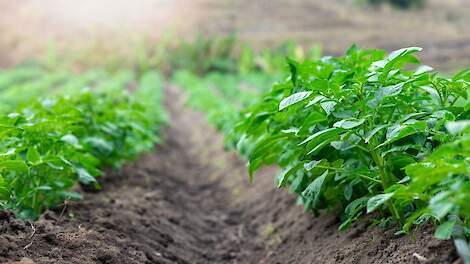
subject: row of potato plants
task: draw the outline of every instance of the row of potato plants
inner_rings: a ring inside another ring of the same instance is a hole
[[[262,72],[242,73],[231,73],[211,72],[204,76],[199,76],[195,73],[188,70],[179,70],[172,75],[172,82],[178,86],[183,88],[187,93],[187,104],[191,107],[206,114],[207,120],[225,135],[226,147],[230,149],[234,149],[239,141],[241,135],[232,129],[236,126],[240,119],[240,111],[245,108],[254,104],[263,93],[267,91],[266,87],[270,87],[274,81],[274,76]]]
[[[0,114],[0,208],[14,211],[21,218],[35,218],[47,209],[60,205],[64,200],[79,199],[81,195],[76,188],[77,183],[99,187],[96,177],[101,176],[103,167],[118,167],[126,160],[135,158],[139,153],[151,149],[158,140],[158,128],[165,118],[161,103],[161,78],[158,73],[148,72],[142,76],[135,91],[129,91],[127,85],[133,76],[128,73],[119,74],[115,79],[112,75],[92,88],[82,89],[84,84],[96,77],[74,77],[68,80],[54,92],[48,92],[55,95],[32,99],[21,106],[9,106],[8,111]],[[19,83],[11,82],[11,86],[22,87]],[[6,85],[3,90],[9,90]],[[15,96],[21,97],[22,93]]]
[[[47,94],[64,94],[76,91],[78,87],[91,87],[98,83],[102,84],[106,82],[105,77],[112,79],[116,79],[119,74],[114,74],[112,76],[106,76],[106,72],[100,69],[92,69],[78,74],[64,69],[49,70],[41,65],[31,65],[27,64],[14,67],[15,68],[0,71],[0,112],[9,112],[35,98],[41,97]]]
[[[278,164],[282,170],[277,177],[277,185],[298,194],[298,201],[316,214],[323,210],[341,210],[341,229],[345,229],[364,215],[374,212],[376,223],[384,226],[399,225],[401,233],[407,233],[422,224],[430,222],[439,224],[434,235],[443,239],[463,237],[470,234],[470,97],[470,70],[466,69],[449,78],[442,77],[429,66],[423,65],[416,67],[410,65],[421,64],[415,55],[422,49],[417,47],[404,48],[388,54],[380,50],[362,50],[353,45],[343,57],[325,57],[321,59],[298,61],[288,59],[290,74],[284,81],[278,83],[256,103],[243,111],[241,120],[235,128],[248,159],[250,176],[263,164]],[[458,247],[456,247],[465,256],[465,247]]]
[[[248,159],[250,176],[263,164],[276,164],[283,169],[277,178],[279,187],[286,187],[299,195],[298,202],[316,214],[323,210],[340,210],[342,222],[339,228],[343,230],[366,214],[374,213],[374,223],[383,226],[399,226],[398,235],[407,233],[428,222],[438,224],[435,234],[436,238],[447,239],[453,237],[458,251],[465,261],[470,263],[470,250],[466,240],[470,235],[470,207],[464,202],[468,199],[470,168],[470,106],[469,93],[470,69],[465,69],[450,78],[443,77],[424,64],[414,68],[409,65],[420,64],[415,55],[421,48],[413,47],[395,51],[387,55],[383,50],[360,50],[353,45],[343,57],[300,60],[288,59],[289,76],[282,82],[276,84],[258,100],[238,85],[247,77],[242,73],[228,73],[213,71],[201,76],[182,71],[176,73],[173,80],[189,92],[189,104],[209,115],[209,120],[225,133],[229,147],[235,147]],[[231,85],[233,76],[241,77],[237,87]],[[256,72],[266,76],[266,70]],[[241,106],[247,108],[237,113]],[[274,74],[279,75],[279,66]]]
[[[270,74],[264,76],[274,79],[283,69],[285,65],[285,57],[301,58],[308,57],[321,57],[321,46],[317,45],[313,45],[309,49],[305,49],[293,41],[287,41],[275,47],[257,50],[247,43],[239,40],[233,34],[226,37],[218,37],[216,36],[204,37],[200,35],[193,39],[188,41],[180,40],[173,42],[168,39],[168,36],[161,41],[155,50],[146,54],[143,61],[149,61],[156,62],[156,65],[139,66],[140,68],[155,67],[159,68],[164,73],[172,74],[179,70],[186,70],[202,77],[213,74],[225,74],[248,77],[257,73]]]

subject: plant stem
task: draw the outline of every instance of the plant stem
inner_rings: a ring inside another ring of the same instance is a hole
[[[383,189],[385,190],[392,185],[392,179],[388,172],[387,171],[384,163],[384,159],[379,155],[378,155],[376,151],[371,151],[370,153],[379,170],[379,174],[380,176]],[[402,219],[395,205],[392,201],[388,201],[385,203],[388,208],[390,212],[399,223],[402,224]]]
[[[390,183],[390,180],[385,168],[383,158],[378,155],[376,151],[370,151],[372,158],[377,166],[379,171],[379,175],[381,180],[382,186],[384,190],[389,187]]]
[[[366,175],[358,173],[354,173],[354,175],[356,175],[360,177],[377,183],[381,183],[381,181],[370,177]],[[327,166],[317,165],[316,167],[318,168],[331,170],[340,171],[346,171],[345,169],[332,167],[331,166]]]

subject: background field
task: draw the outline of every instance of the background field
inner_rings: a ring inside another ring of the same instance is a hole
[[[155,42],[166,32],[170,32],[179,38],[191,38],[199,33],[205,35],[236,33],[242,40],[247,40],[258,47],[272,46],[288,39],[293,39],[305,45],[321,44],[326,54],[339,55],[354,42],[365,47],[392,50],[408,46],[420,46],[425,49],[421,56],[424,63],[434,65],[437,69],[449,71],[456,67],[469,66],[470,46],[470,0],[432,0],[422,9],[405,12],[388,7],[374,8],[361,6],[354,0],[307,1],[263,0],[250,1],[246,0],[142,0],[138,1],[84,0],[78,5],[72,0],[55,1],[51,0],[26,0],[22,1],[0,0],[0,15],[0,66],[16,62],[35,54],[42,54],[54,39],[59,42],[58,46],[67,47],[94,45],[125,46],[143,36]]]

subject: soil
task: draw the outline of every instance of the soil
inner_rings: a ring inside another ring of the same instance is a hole
[[[276,168],[265,168],[257,175],[253,184],[247,182],[245,163],[234,154],[224,150],[222,137],[206,121],[203,115],[184,107],[184,95],[175,86],[167,89],[167,105],[171,119],[170,126],[164,129],[165,142],[155,148],[155,152],[146,154],[133,163],[125,166],[118,172],[109,171],[101,180],[103,188],[100,192],[86,192],[84,200],[44,214],[40,220],[32,223],[17,219],[9,212],[0,212],[0,263],[81,263],[130,263],[236,263],[247,264],[334,263],[459,263],[451,241],[439,241],[432,238],[432,230],[428,227],[412,236],[396,237],[393,229],[368,228],[369,222],[364,221],[345,232],[338,232],[339,218],[331,213],[316,218],[295,204],[295,198],[282,190],[274,188],[273,180]]]

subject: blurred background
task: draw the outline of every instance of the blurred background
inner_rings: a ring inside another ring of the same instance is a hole
[[[256,48],[271,47],[288,40],[293,40],[305,46],[316,44],[321,45],[324,55],[341,55],[353,42],[362,47],[392,50],[409,46],[419,46],[425,49],[420,55],[423,62],[443,71],[470,66],[470,0],[284,0],[79,0],[0,0],[0,67],[5,67],[22,61],[31,57],[44,55],[52,47],[63,51],[90,46],[98,46],[103,49],[107,47],[118,47],[131,53],[130,46],[137,42],[158,43],[162,38],[183,39],[191,39],[198,35],[206,36],[235,34],[239,39],[249,42]]]

